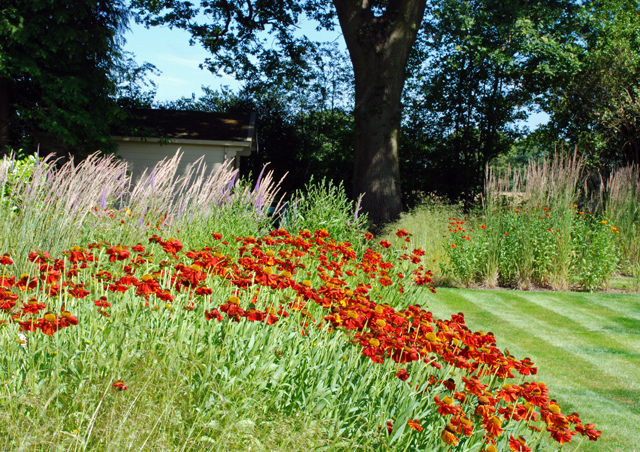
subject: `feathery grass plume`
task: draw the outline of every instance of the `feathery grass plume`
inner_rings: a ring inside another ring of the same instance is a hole
[[[105,156],[95,153],[76,165],[73,159],[57,169],[54,156],[47,156],[34,168],[30,178],[18,179],[7,196],[4,189],[7,183],[10,159],[4,158],[0,167],[0,180],[2,184],[2,206],[15,205],[17,210],[12,212],[4,208],[0,228],[0,249],[17,257],[16,265],[24,269],[28,264],[27,257],[30,251],[44,249],[57,254],[79,240],[91,242],[102,240],[118,241],[124,238],[139,239],[150,229],[163,228],[167,234],[192,222],[206,222],[211,227],[211,221],[236,221],[236,217],[224,215],[224,204],[233,205],[236,211],[246,211],[245,230],[253,233],[258,223],[266,218],[267,210],[263,207],[271,204],[279,191],[279,183],[273,183],[272,171],[268,172],[252,192],[247,189],[242,192],[233,189],[238,170],[231,167],[231,159],[209,173],[202,157],[191,166],[183,176],[177,174],[181,156],[180,150],[171,158],[162,160],[150,172],[146,170],[134,186],[126,172],[127,164],[111,155]],[[110,217],[111,221],[104,221],[104,217]]]
[[[640,266],[640,166],[634,165],[625,167],[613,169],[608,179],[603,185],[602,191],[606,208],[606,215],[610,217],[613,224],[619,232],[621,244],[622,264],[623,270],[632,275],[632,268]]]

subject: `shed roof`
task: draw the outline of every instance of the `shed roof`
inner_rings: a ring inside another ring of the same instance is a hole
[[[158,138],[183,140],[216,141],[233,141],[250,142],[254,136],[255,131],[256,113],[223,113],[175,110],[147,109],[130,109],[131,118],[127,120],[126,129],[115,130],[113,134],[124,137]]]

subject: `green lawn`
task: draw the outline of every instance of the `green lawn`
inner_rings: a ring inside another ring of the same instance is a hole
[[[506,290],[473,290],[438,288],[436,294],[430,295],[426,301],[428,307],[437,317],[444,318],[463,311],[468,327],[474,331],[479,329],[493,332],[501,349],[508,348],[517,358],[530,357],[538,366],[537,380],[547,382],[551,396],[557,399],[566,414],[577,410],[584,421],[595,422],[602,435],[597,443],[585,441],[580,445],[579,451],[623,451],[627,452],[640,451],[640,296],[636,294],[618,294],[555,292],[526,292]],[[563,450],[574,450],[580,439],[575,437],[575,441]]]

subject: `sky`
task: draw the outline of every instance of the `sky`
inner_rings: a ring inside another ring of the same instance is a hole
[[[167,27],[152,27],[148,29],[131,21],[130,30],[125,35],[126,42],[124,50],[135,54],[135,59],[139,65],[146,61],[155,65],[162,73],[158,76],[153,75],[149,77],[156,83],[156,101],[170,101],[186,97],[190,98],[194,93],[197,99],[203,94],[202,86],[217,90],[226,85],[235,91],[241,85],[232,77],[225,74],[216,75],[207,70],[198,67],[210,54],[199,44],[189,46],[189,32],[175,28],[171,30]],[[306,33],[312,40],[325,41],[337,40],[342,48],[346,48],[338,27],[334,32],[325,31],[317,33],[312,23],[302,25],[301,32]],[[543,113],[533,113],[526,123],[532,130],[540,124],[546,123],[549,116]]]

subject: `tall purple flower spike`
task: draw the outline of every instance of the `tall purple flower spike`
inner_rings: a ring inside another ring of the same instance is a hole
[[[253,193],[255,193],[259,190],[261,181],[266,165],[264,165],[258,177]]]

